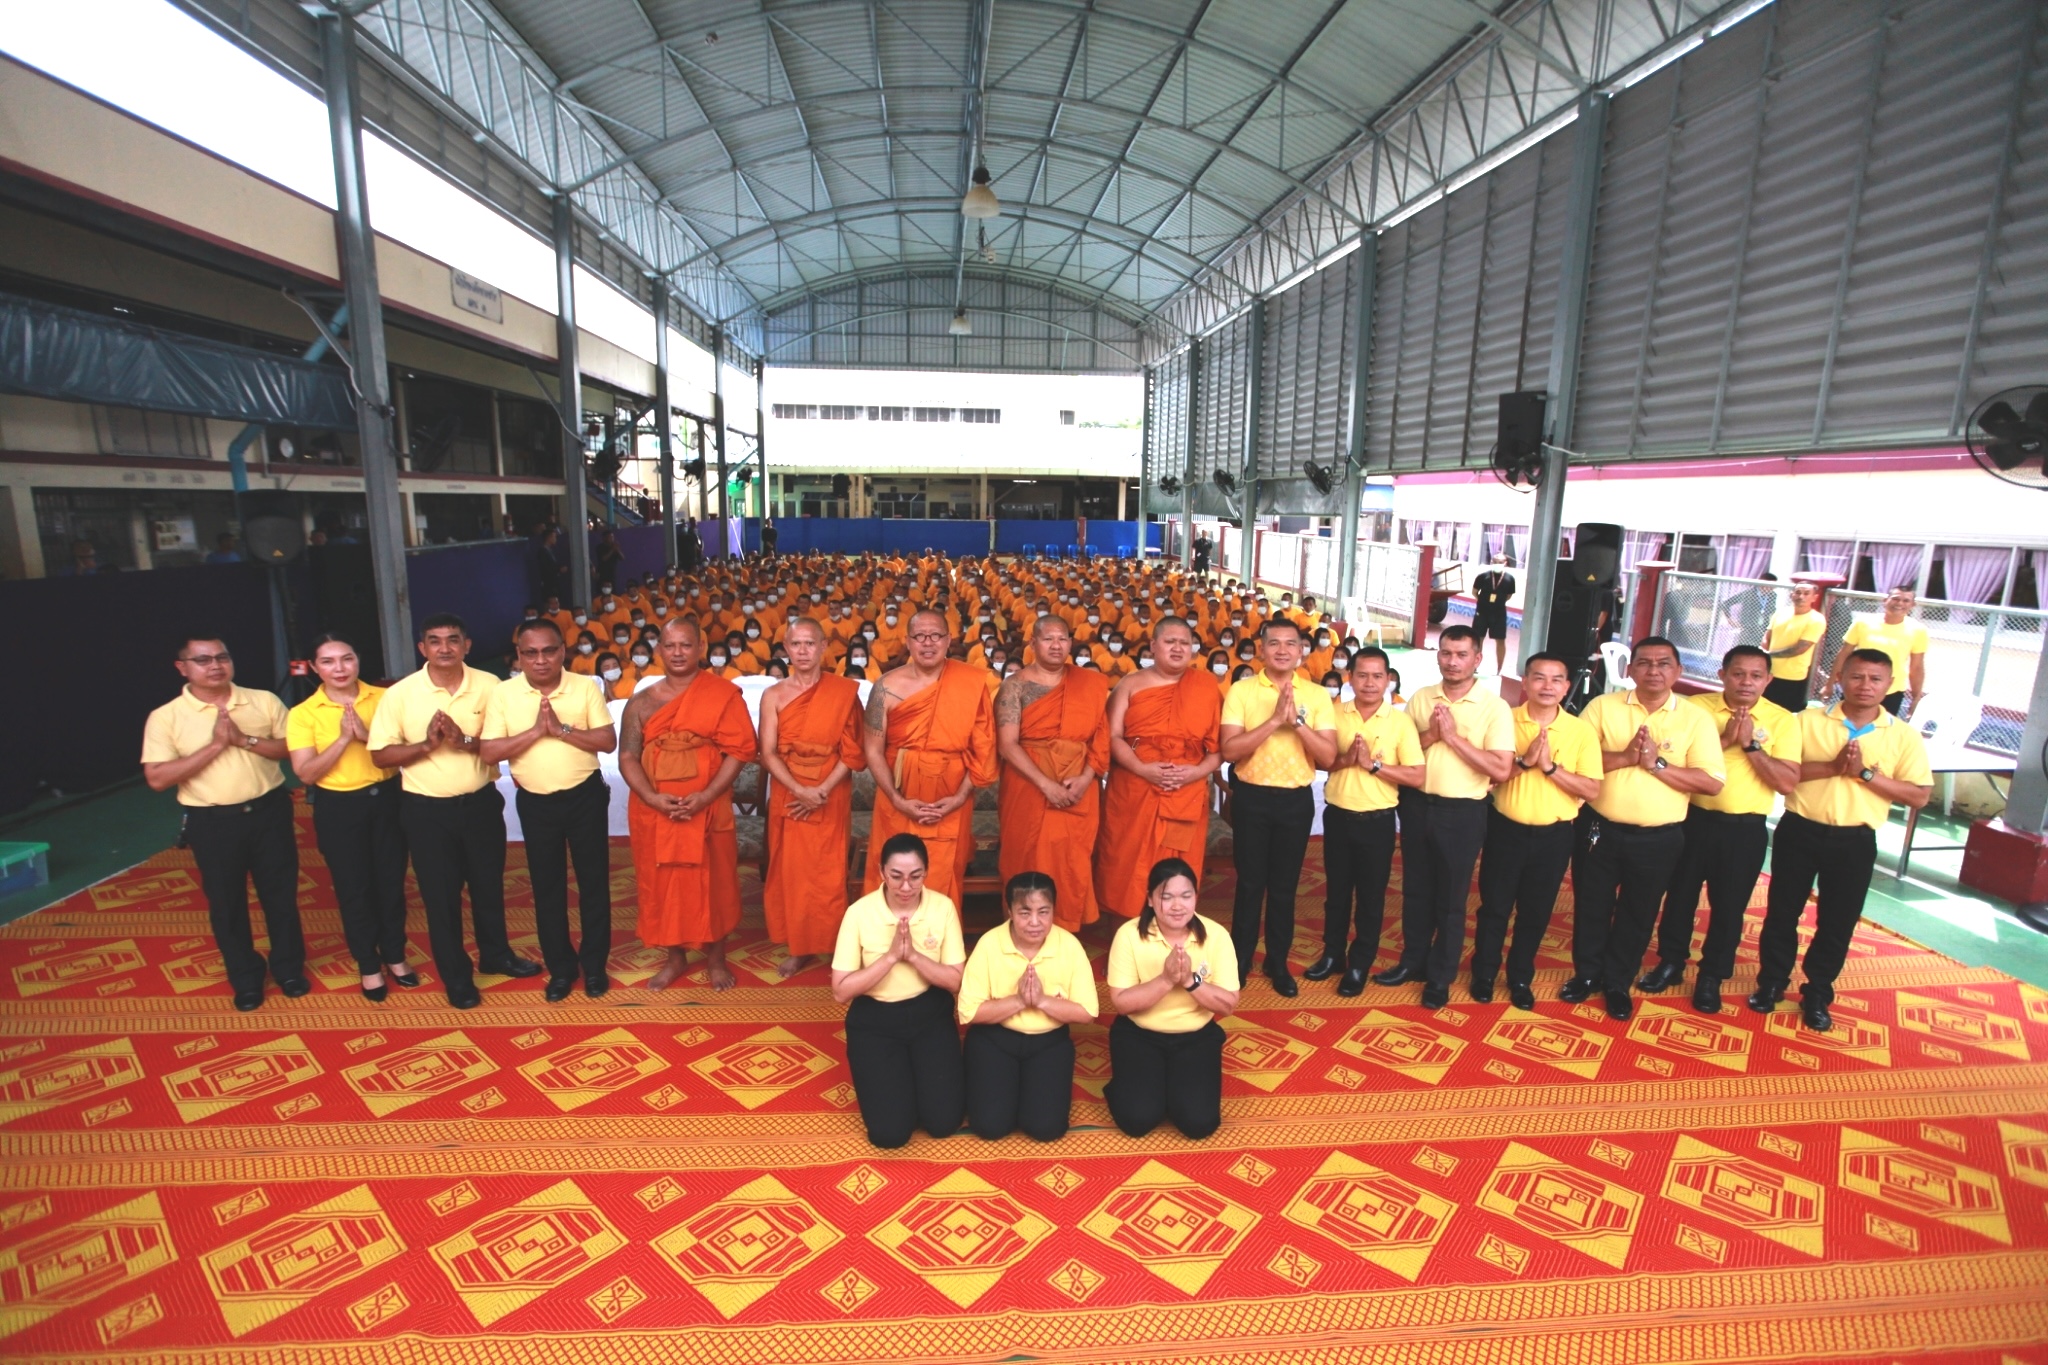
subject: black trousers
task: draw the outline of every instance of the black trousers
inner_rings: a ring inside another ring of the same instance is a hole
[[[847,1055],[857,1101],[870,1141],[880,1149],[905,1146],[918,1125],[934,1137],[948,1137],[960,1128],[966,1103],[960,1042],[953,1011],[954,998],[947,992],[933,987],[907,1000],[885,1003],[864,995],[853,1000],[846,1016]]]
[[[1512,944],[1507,946],[1507,979],[1510,984],[1528,985],[1533,981],[1535,958],[1550,923],[1556,899],[1576,843],[1576,824],[1568,820],[1545,825],[1523,825],[1496,811],[1489,811],[1485,848],[1479,871],[1480,905],[1477,914],[1471,969],[1472,980],[1491,983],[1499,970],[1511,913],[1514,921]]]
[[[1627,824],[1598,817],[1587,806],[1579,819],[1584,837],[1572,863],[1575,897],[1573,952],[1575,976],[1594,980],[1610,991],[1630,990],[1654,929],[1658,911],[1685,843],[1682,823],[1657,826]]]
[[[1804,956],[1802,997],[1827,1005],[1834,999],[1833,983],[1842,966],[1869,889],[1876,858],[1876,832],[1865,826],[1830,826],[1787,812],[1781,817],[1773,844],[1766,916],[1759,938],[1758,987],[1782,991],[1789,983],[1797,951],[1797,930],[1808,896],[1818,884],[1816,930]]]
[[[540,795],[519,789],[515,799],[524,835],[538,938],[546,968],[552,978],[604,973],[613,942],[610,893],[609,792],[601,774],[594,773],[575,788]],[[568,871],[573,859],[580,916],[580,948],[571,942],[568,924]]]
[[[1169,1034],[1145,1029],[1126,1016],[1118,1016],[1109,1032],[1112,1077],[1104,1091],[1111,1117],[1126,1135],[1142,1138],[1168,1118],[1185,1137],[1202,1140],[1220,1128],[1221,1064],[1225,1033],[1213,1019],[1197,1031]]]
[[[1378,952],[1396,838],[1396,808],[1359,812],[1326,804],[1324,812],[1324,854],[1326,877],[1325,952],[1356,970],[1369,970]],[[1356,939],[1350,938],[1355,923]]]
[[[316,843],[331,875],[346,943],[362,975],[382,973],[385,964],[404,964],[407,952],[405,879],[407,848],[399,817],[400,782],[394,777],[354,791],[316,790],[312,795]]]
[[[1066,1025],[1038,1035],[1023,1033],[995,1024],[969,1025],[963,1047],[968,1122],[974,1132],[983,1139],[996,1140],[1019,1128],[1028,1136],[1041,1142],[1062,1138],[1068,1130],[1076,1052]]]
[[[464,796],[443,798],[404,793],[400,797],[401,821],[426,915],[435,966],[448,992],[473,983],[474,967],[466,951],[462,926],[462,892],[466,885],[480,960],[497,963],[511,956],[504,910],[504,874],[506,846],[502,795],[492,783]]]
[[[1767,684],[1764,694],[1765,698],[1796,715],[1807,708],[1809,683],[1808,679],[1790,679],[1774,678]]]
[[[1266,971],[1285,970],[1293,941],[1296,895],[1314,816],[1312,789],[1267,787],[1232,778],[1233,863],[1237,873],[1231,932],[1241,980],[1248,979],[1259,938],[1262,906],[1265,925]]]
[[[1906,694],[1904,689],[1887,694],[1882,703],[1884,709],[1895,717],[1900,715]]]
[[[1746,908],[1765,860],[1769,837],[1764,814],[1731,814],[1692,807],[1684,823],[1684,845],[1664,902],[1657,938],[1659,960],[1683,966],[1688,960],[1699,900],[1703,886],[1709,899],[1709,924],[1700,955],[1699,976],[1724,981],[1733,975],[1735,953],[1741,938]]]
[[[1469,888],[1486,834],[1489,805],[1487,800],[1438,797],[1418,793],[1404,795],[1401,806],[1403,867],[1403,963],[1413,972],[1420,971],[1430,985],[1447,987],[1455,979],[1463,949]]]
[[[297,903],[299,861],[289,795],[280,787],[254,801],[236,806],[185,807],[185,832],[208,903],[211,928],[223,958],[228,982],[235,993],[261,992],[266,969],[279,982],[303,976],[306,951]],[[253,882],[271,946],[269,961],[256,951],[249,915],[249,886]]]

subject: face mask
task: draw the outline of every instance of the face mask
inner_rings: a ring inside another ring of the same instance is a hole
[[[850,655],[850,662],[855,666],[864,668],[867,664],[867,659],[865,655]]]
[[[620,645],[624,645],[628,643],[630,637],[628,633],[621,632],[614,634],[614,642]]]
[[[876,630],[870,626],[862,630],[862,637],[871,641],[875,639],[877,635]],[[891,624],[893,624],[893,618],[891,618]]]
[[[1241,626],[1244,622],[1244,618],[1240,615],[1233,615],[1230,623],[1234,626]]]
[[[1217,663],[1212,665],[1212,672],[1219,676],[1227,676],[1229,669],[1229,665],[1225,663]]]
[[[574,621],[579,625],[587,623],[588,617],[586,613],[578,612],[573,617]]]
[[[538,613],[534,612],[529,612],[525,614],[523,619],[530,622],[538,619]]]
[[[1253,657],[1253,650],[1248,647],[1239,649],[1238,654],[1240,659],[1248,661]]]
[[[758,638],[761,632],[756,628],[749,628],[746,632],[747,637],[750,639]]]
[[[602,671],[604,679],[609,682],[616,682],[622,675],[622,670],[616,667],[608,667]]]
[[[591,655],[594,651],[594,645],[587,642],[577,644],[578,652],[584,655]]]
[[[1108,646],[1113,653],[1121,653],[1123,648],[1123,643],[1120,641],[1111,641]]]
[[[998,669],[1004,669],[1006,666],[1006,662],[1001,656],[997,656],[991,659],[992,666]]]
[[[1150,667],[1153,662],[1152,656],[1148,654],[1140,655],[1139,662],[1142,667]]]
[[[1337,685],[1326,685],[1326,690],[1331,697],[1335,698],[1341,695],[1342,688]]]
[[[644,668],[648,666],[651,660],[651,656],[643,654],[634,654],[633,659],[634,665],[639,668]]]
[[[711,665],[715,668],[724,666],[726,662],[726,656],[721,653],[715,653],[710,656]]]
[[[668,611],[668,607],[664,605],[659,605],[655,608],[657,616],[665,616]]]
[[[1318,650],[1328,648],[1330,643],[1327,637],[1318,636],[1314,645]]]
[[[891,614],[886,617],[886,623],[894,627],[898,622],[898,616]]]
[[[980,623],[987,623],[992,619],[988,613],[982,613],[978,615],[977,620]]]
[[[1099,623],[1100,619],[1099,614],[1095,613],[1089,613],[1086,619],[1091,624]]]
[[[822,593],[814,592],[810,595],[810,599],[813,603],[822,602]]]

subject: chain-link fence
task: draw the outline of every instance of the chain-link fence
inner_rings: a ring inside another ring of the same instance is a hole
[[[1698,683],[1717,686],[1721,657],[1736,644],[1761,645],[1772,620],[1790,609],[1790,584],[1667,571],[1660,580],[1661,598],[1655,617],[1659,632],[1677,645],[1684,677]]]

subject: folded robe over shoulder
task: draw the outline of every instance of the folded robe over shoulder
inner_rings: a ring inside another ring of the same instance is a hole
[[[1035,785],[1005,764],[999,796],[1000,830],[999,861],[1003,880],[1025,871],[1040,871],[1051,877],[1056,887],[1056,924],[1070,932],[1100,917],[1091,864],[1101,817],[1100,785],[1091,783],[1078,803],[1063,809],[1052,808]],[[1063,782],[1087,769],[1104,774],[1110,767],[1107,716],[1109,680],[1093,670],[1066,668],[1061,683],[1022,709],[1019,727],[1019,742],[1040,772],[1050,779]]]
[[[638,897],[637,934],[646,945],[700,947],[720,940],[738,926],[740,914],[735,823],[729,788],[688,820],[672,821],[635,797],[629,804],[629,824]],[[744,764],[758,755],[755,732],[742,693],[731,681],[700,671],[687,688],[650,718],[642,730],[641,764],[658,791],[684,797],[707,788],[727,755]]]
[[[768,807],[768,866],[764,886],[764,911],[771,940],[785,944],[795,956],[832,953],[845,907],[844,873],[851,836],[853,782],[846,780],[834,787],[821,810],[804,813],[780,784],[771,783]],[[862,746],[860,686],[849,677],[823,674],[812,687],[783,703],[776,715],[776,753],[792,774],[807,786],[822,782],[838,762],[857,772],[867,766]]]
[[[1167,794],[1120,766],[1112,768],[1104,797],[1101,837],[1096,847],[1094,865],[1096,895],[1101,908],[1132,918],[1143,909],[1150,869],[1160,859],[1179,856],[1192,866],[1198,883],[1204,869],[1210,796],[1208,781],[1195,782]],[[1217,751],[1222,698],[1211,674],[1190,670],[1174,685],[1149,687],[1132,695],[1124,714],[1124,740],[1143,762],[1195,765]]]
[[[884,753],[899,793],[910,802],[936,802],[955,795],[964,776],[977,788],[994,784],[998,777],[991,698],[982,671],[948,659],[938,680],[905,701],[889,703]],[[881,885],[879,852],[884,842],[898,832],[914,833],[926,842],[929,856],[926,886],[957,903],[974,850],[972,799],[936,825],[920,825],[878,796],[867,850],[864,889],[871,892]]]

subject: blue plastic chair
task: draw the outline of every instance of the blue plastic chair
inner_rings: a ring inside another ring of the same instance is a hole
[[[1118,546],[1115,550],[1115,557],[1120,560],[1135,558],[1135,551],[1133,547],[1129,546]]]
[[[1036,558],[1038,555],[1038,546],[1034,543],[1024,543],[1021,548],[1023,558]]]
[[[1062,552],[1064,557],[1069,558],[1078,558],[1078,546],[1072,543],[1068,543],[1063,548]]]

